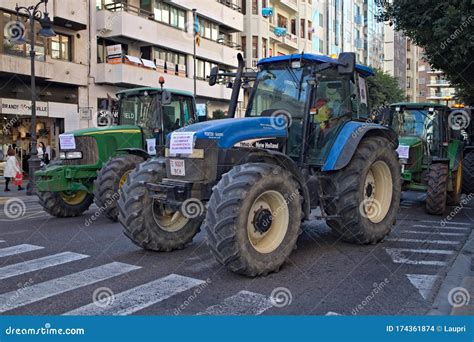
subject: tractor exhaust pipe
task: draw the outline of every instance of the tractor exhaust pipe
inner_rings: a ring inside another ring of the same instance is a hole
[[[242,77],[245,65],[243,57],[241,53],[237,54],[238,63],[238,67],[235,79],[233,85],[232,89],[232,93],[229,107],[228,111],[228,115],[230,118],[234,118],[237,107],[238,99],[242,83]]]

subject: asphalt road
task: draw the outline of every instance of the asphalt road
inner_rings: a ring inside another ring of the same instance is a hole
[[[304,224],[297,248],[280,272],[264,277],[252,279],[234,274],[221,267],[213,258],[206,246],[204,233],[200,232],[186,249],[167,253],[146,252],[131,243],[121,232],[121,225],[99,216],[91,225],[86,223],[97,208],[93,206],[84,216],[66,219],[54,218],[43,212],[35,197],[27,197],[22,194],[12,193],[10,198],[0,197],[0,314],[17,315],[59,315],[63,314],[96,315],[184,315],[207,314],[282,315],[424,315],[431,310],[439,289],[474,226],[474,199],[466,206],[453,215],[453,219],[441,226],[441,217],[427,215],[424,211],[422,198],[416,193],[405,194],[397,225],[385,241],[377,245],[359,246],[338,241],[323,221],[313,220]],[[20,211],[14,214],[12,207],[16,202]],[[8,202],[10,212],[7,218],[5,210]]]

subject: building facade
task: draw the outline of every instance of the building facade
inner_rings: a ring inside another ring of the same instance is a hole
[[[407,88],[407,38],[400,32],[394,30],[393,26],[386,23],[384,27],[384,53],[383,70],[397,79],[399,87],[405,91]]]

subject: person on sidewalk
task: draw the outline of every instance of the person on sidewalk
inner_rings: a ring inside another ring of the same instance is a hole
[[[6,163],[4,171],[5,183],[5,192],[10,191],[8,187],[11,180],[14,180],[17,174],[18,173],[22,173],[18,160],[16,158],[16,154],[14,149],[10,148],[7,153],[7,156]],[[23,189],[20,184],[19,186],[18,184],[18,191],[24,190]]]

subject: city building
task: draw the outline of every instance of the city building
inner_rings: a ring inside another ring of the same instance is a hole
[[[383,70],[397,79],[399,87],[405,91],[407,88],[407,39],[401,32],[395,31],[392,25],[385,23],[384,28],[384,53]]]

